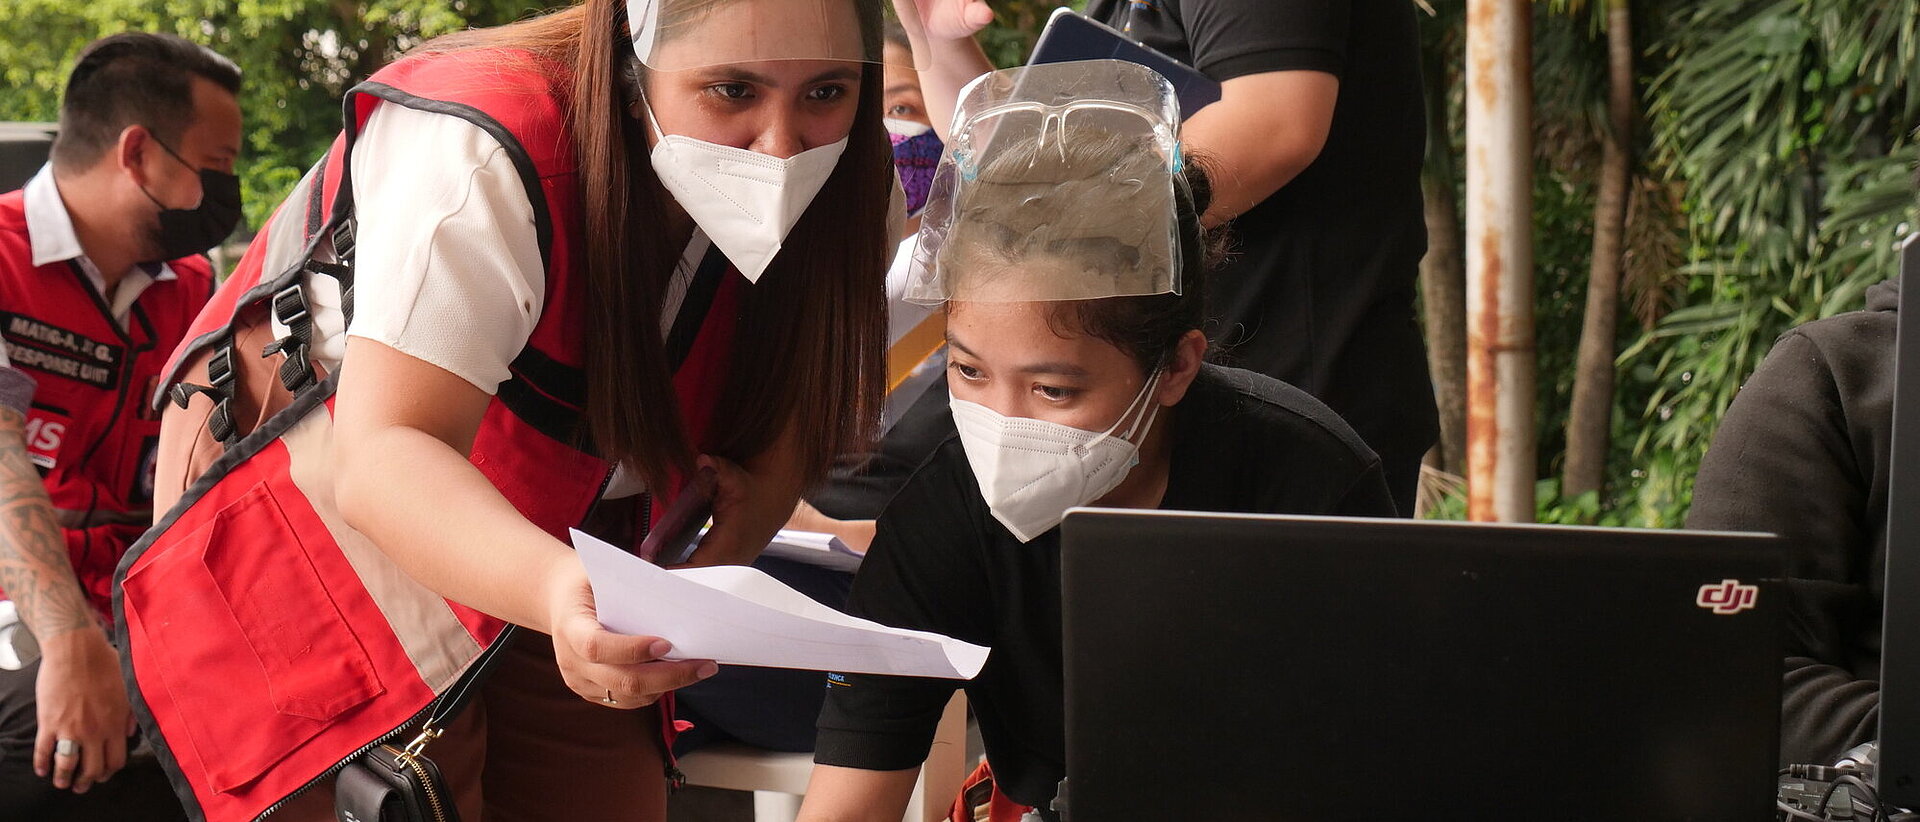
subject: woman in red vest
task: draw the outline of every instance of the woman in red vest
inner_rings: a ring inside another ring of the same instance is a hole
[[[577,233],[576,270],[546,274],[581,278],[585,428],[603,460],[617,465],[603,498],[628,499],[637,488],[669,489],[702,451],[734,456],[698,458],[722,475],[713,532],[696,563],[748,559],[778,529],[802,487],[822,474],[831,456],[855,445],[873,406],[884,313],[879,304],[886,238],[888,148],[879,118],[879,71],[867,69],[865,41],[877,37],[876,4],[775,0],[657,4],[591,0],[568,12],[443,43],[434,49],[453,58],[475,50],[522,49],[572,67],[571,112],[579,204]],[[335,483],[342,514],[413,577],[454,601],[555,638],[525,633],[488,686],[483,787],[487,813],[547,819],[662,819],[665,788],[657,711],[636,709],[716,671],[711,661],[655,662],[672,651],[668,640],[614,635],[599,627],[583,570],[570,550],[511,504],[466,456],[493,396],[482,383],[402,347],[419,318],[417,305],[391,341],[350,332],[336,412]],[[677,272],[688,271],[699,230],[741,274],[721,282],[702,332],[726,338],[739,357],[719,350],[672,373],[662,333]],[[359,194],[359,311],[369,311],[370,247],[381,230],[372,200]],[[450,263],[485,235],[397,231],[400,248],[445,242]],[[455,311],[445,341],[459,341],[539,324],[475,322]],[[781,185],[693,173],[701,164],[755,164]],[[497,378],[509,375],[523,345],[487,338]],[[710,407],[688,408],[675,395],[692,385]],[[441,768],[459,767],[450,745],[436,752]],[[667,17],[648,31],[635,11]],[[370,121],[364,152],[384,133]],[[723,307],[737,312],[729,324],[710,315]],[[390,178],[373,184],[403,190],[411,183]],[[497,308],[524,315],[525,298]],[[792,230],[754,233],[741,226]]]
[[[314,414],[284,426],[226,386],[225,365],[199,371],[187,361],[223,344],[211,359],[255,357],[261,346],[234,333],[208,333],[175,358],[213,383],[174,394],[183,404],[219,400],[213,436],[230,450],[205,476],[173,455],[158,470],[180,504],[122,567],[124,610],[142,716],[190,805],[208,818],[333,819],[333,775],[374,743],[411,734],[424,707],[507,623],[524,626],[469,706],[430,749],[462,814],[503,819],[663,819],[665,799],[662,711],[641,709],[716,670],[708,660],[671,661],[668,639],[613,635],[599,626],[585,573],[563,537],[570,526],[630,537],[644,532],[696,474],[714,482],[713,526],[692,563],[749,561],[838,454],[856,449],[879,412],[892,164],[881,109],[882,0],[589,0],[564,12],[433,41],[351,92],[345,135],[286,201],[196,330],[215,331],[270,292],[280,378],[302,398],[333,383],[331,436],[312,435]],[[259,560],[258,544],[306,558]]]

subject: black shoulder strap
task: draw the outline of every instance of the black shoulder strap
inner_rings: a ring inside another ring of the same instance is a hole
[[[467,706],[483,681],[496,665],[500,656],[517,637],[517,626],[509,623],[495,639],[453,684],[427,705],[425,721],[421,724],[418,734],[406,745],[399,756],[404,760],[423,756],[428,746],[444,732],[445,726]]]
[[[510,622],[491,644],[450,688],[440,694],[431,705],[425,727],[443,727],[463,710],[471,701],[479,686],[495,666],[502,653],[517,637],[518,627]]]

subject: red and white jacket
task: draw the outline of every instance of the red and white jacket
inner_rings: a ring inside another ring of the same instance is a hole
[[[144,401],[154,390],[167,357],[186,336],[187,327],[213,290],[210,265],[199,255],[167,263],[175,276],[151,282],[132,305],[123,328],[76,258],[35,265],[24,190],[0,194],[0,335],[12,368],[32,378],[35,385],[26,415],[26,447],[33,462],[40,468],[77,576],[89,601],[103,617],[111,612],[113,572],[124,553],[153,521],[154,461],[161,420]]]
[[[305,313],[300,286],[316,249],[346,244],[337,207],[355,133],[378,106],[397,105],[466,119],[496,138],[512,159],[528,191],[547,269],[545,309],[482,420],[470,459],[529,520],[563,541],[599,498],[612,469],[584,443],[584,285],[577,269],[581,228],[577,174],[567,124],[568,71],[525,52],[476,49],[405,59],[380,71],[347,95],[345,133],[281,206],[192,330],[163,383],[190,391],[185,408],[168,409],[160,465],[160,503],[171,508],[122,562],[117,612],[137,716],[194,817],[212,820],[255,819],[323,780],[370,745],[399,736],[501,634],[503,623],[438,595],[415,582],[343,520],[334,501],[328,452],[335,373],[306,378],[297,340],[280,340],[272,357],[294,376],[291,395],[258,366],[272,311],[284,321]],[[719,257],[709,257],[710,297],[691,320],[696,333],[673,382],[695,444],[718,399],[745,280]],[[233,424],[210,433],[206,423],[225,415]],[[379,271],[357,270],[353,279],[381,276]]]

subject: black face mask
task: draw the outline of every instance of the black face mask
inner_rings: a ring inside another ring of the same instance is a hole
[[[195,169],[199,175],[203,193],[199,207],[192,209],[171,209],[161,203],[142,187],[142,192],[160,209],[156,227],[152,230],[150,240],[159,253],[156,259],[141,262],[158,262],[202,253],[222,242],[232,233],[242,214],[242,199],[239,181],[236,175],[209,169]],[[190,169],[194,167],[156,138],[154,142],[176,160]]]

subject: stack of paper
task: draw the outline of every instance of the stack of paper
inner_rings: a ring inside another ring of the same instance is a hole
[[[892,628],[843,614],[817,602],[751,567],[727,566],[665,570],[576,529],[572,541],[590,577],[599,619],[606,628],[617,633],[663,637],[674,644],[670,659],[710,659],[726,664],[958,679],[973,679],[984,664],[991,649],[931,633]]]

